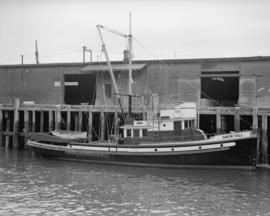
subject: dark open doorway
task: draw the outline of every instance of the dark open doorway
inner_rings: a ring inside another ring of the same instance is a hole
[[[215,103],[214,106],[233,106],[238,103],[239,95],[239,76],[233,75],[231,76],[226,74],[223,76],[219,74],[214,74],[216,73],[207,74],[208,73],[203,73],[203,77],[201,79],[201,98],[210,100]]]
[[[66,104],[70,104],[74,105],[83,103],[93,105],[95,104],[96,92],[96,74],[66,74],[68,75],[64,75],[65,85],[65,93],[64,100]]]

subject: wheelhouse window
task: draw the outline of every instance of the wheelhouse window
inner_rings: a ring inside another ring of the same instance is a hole
[[[110,98],[112,95],[112,88],[111,84],[104,84],[104,87],[105,95]]]
[[[142,136],[144,136],[142,137],[147,136],[147,129],[143,129],[142,132]]]
[[[131,129],[127,129],[127,137],[131,137]]]
[[[187,128],[189,127],[189,123],[190,122],[186,121],[183,123],[185,124],[184,127]]]
[[[134,129],[133,134],[134,137],[139,137],[139,129]]]

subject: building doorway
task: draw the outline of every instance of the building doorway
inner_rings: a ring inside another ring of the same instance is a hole
[[[201,99],[210,101],[211,102],[213,106],[234,106],[238,104],[239,96],[239,72],[202,72],[201,83]]]
[[[64,75],[64,100],[65,104],[75,105],[84,104],[94,105],[95,104],[96,92],[96,74],[68,74]]]

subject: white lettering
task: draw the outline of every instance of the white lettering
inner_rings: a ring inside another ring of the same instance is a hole
[[[78,86],[79,85],[78,82],[65,82],[64,85],[67,86]]]

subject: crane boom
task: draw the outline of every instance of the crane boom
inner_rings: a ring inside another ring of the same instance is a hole
[[[128,36],[128,35],[113,29],[102,25],[97,25],[98,28],[102,28],[107,31],[112,32],[110,33],[116,34],[123,37],[127,38]]]
[[[100,28],[102,27],[99,25],[97,25],[97,27],[100,38],[102,45],[102,50],[104,51],[107,62],[109,69],[110,76],[112,80],[114,89],[115,89],[115,94],[121,110],[122,115],[124,116],[124,111],[121,103],[119,91],[116,83],[112,68],[108,54],[105,43],[104,42],[102,34]]]
[[[125,34],[116,30],[113,29],[105,26],[99,25],[96,26],[98,30],[99,34],[102,44],[102,50],[104,51],[107,62],[109,69],[110,74],[115,91],[116,96],[122,112],[123,114],[123,109],[121,104],[119,91],[116,83],[111,64],[109,58],[105,43],[104,42],[103,37],[101,32],[101,28],[114,34],[116,34],[123,37],[128,38],[128,63],[129,67],[128,74],[129,79],[128,82],[128,101],[129,107],[128,109],[129,117],[131,117],[132,107],[132,42],[131,23],[131,12],[130,14],[129,33],[130,34]]]
[[[119,92],[114,76],[112,68],[108,54],[105,43],[104,42],[102,34],[100,28],[102,28],[102,26],[98,25],[97,26],[97,27],[100,38],[102,45],[102,50],[104,51],[107,62],[109,68],[109,72],[112,80],[114,89],[115,89],[115,94],[116,92],[117,97],[119,97]]]

